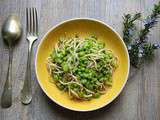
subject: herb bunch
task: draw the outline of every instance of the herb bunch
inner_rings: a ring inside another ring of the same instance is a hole
[[[135,67],[139,67],[144,60],[148,60],[152,59],[154,55],[154,51],[159,48],[160,48],[160,44],[155,43],[151,43],[147,41],[148,39],[148,33],[150,32],[151,28],[153,28],[158,21],[157,21],[160,16],[160,2],[157,4],[155,4],[151,14],[144,20],[144,28],[137,32],[138,31],[136,27],[135,22],[141,18],[141,13],[136,13],[135,15],[127,14],[124,16],[124,20],[123,25],[124,25],[123,34],[123,39],[127,47],[130,57],[131,64]]]

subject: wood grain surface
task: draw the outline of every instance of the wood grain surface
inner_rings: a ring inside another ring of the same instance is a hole
[[[80,113],[67,110],[57,105],[50,100],[43,92],[37,82],[35,73],[34,64],[36,50],[38,45],[40,41],[43,36],[50,28],[58,23],[67,19],[78,17],[85,17],[94,18],[103,21],[111,26],[118,32],[122,35],[122,24],[123,20],[122,17],[124,13],[129,13],[142,12],[144,16],[148,15],[150,13],[154,3],[156,3],[160,0],[0,0],[0,30],[7,16],[11,14],[15,14],[19,16],[21,20],[23,27],[23,35],[21,39],[14,49],[13,58],[13,103],[12,107],[8,109],[4,109],[0,108],[0,120],[160,120],[160,54],[160,50],[156,52],[156,56],[152,63],[148,63],[143,66],[141,70],[136,70],[131,67],[129,80],[120,96],[109,105],[99,110],[92,112],[84,113]],[[27,56],[27,48],[28,44],[25,38],[25,7],[36,7],[38,11],[39,19],[39,37],[38,41],[34,44],[32,62],[32,79],[33,99],[31,104],[27,106],[22,105],[20,101],[20,91],[23,85],[26,68]],[[8,48],[3,41],[0,32],[0,96],[2,93],[6,77],[7,70],[8,64]],[[152,31],[148,39],[152,42],[160,42],[160,23]],[[141,27],[141,24],[138,25]]]

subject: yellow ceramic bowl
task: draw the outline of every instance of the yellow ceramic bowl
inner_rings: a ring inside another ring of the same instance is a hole
[[[120,93],[126,84],[129,72],[129,56],[125,45],[119,34],[108,25],[100,21],[92,19],[84,19],[79,18],[77,19],[73,19],[65,21],[57,25],[47,32],[41,41],[38,48],[36,58],[36,73],[38,80],[39,83],[41,87],[48,97],[56,103],[68,109],[76,111],[90,111],[98,109],[103,107],[107,105],[115,99]],[[69,97],[67,93],[62,92],[52,83],[50,81],[51,78],[46,68],[46,60],[48,56],[49,56],[53,49],[55,44],[60,37],[65,35],[70,36],[75,36],[73,35],[77,34],[81,37],[85,37],[93,34],[97,36],[99,40],[101,40],[106,43],[106,47],[112,50],[114,54],[118,57],[118,62],[119,66],[114,73],[113,78],[113,87],[109,88],[107,92],[99,98],[95,99],[93,99],[90,101],[76,101],[69,99]]]

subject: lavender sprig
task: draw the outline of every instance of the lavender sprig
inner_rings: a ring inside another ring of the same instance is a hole
[[[148,16],[145,20],[144,29],[140,30],[139,35],[135,37],[135,32],[137,32],[135,23],[141,16],[141,14],[140,13],[136,13],[136,14],[132,16],[129,14],[128,14],[124,16],[124,20],[123,25],[124,23],[123,37],[124,41],[127,46],[129,52],[131,64],[135,67],[139,67],[143,61],[148,60],[152,58],[153,58],[155,49],[156,49],[160,48],[160,44],[156,44],[156,43],[153,44],[148,42],[147,40],[147,36],[150,31],[151,28],[155,26],[155,25],[158,21],[157,19],[159,18],[160,12],[160,1],[158,4],[154,5],[154,9],[152,11],[151,15]]]
[[[134,34],[136,30],[136,26],[135,26],[134,22],[141,17],[141,14],[140,13],[136,13],[133,17],[129,14],[125,15],[123,19],[124,19],[124,23],[123,21],[124,26],[123,35],[123,39],[127,46],[128,48],[129,46],[132,42]]]
[[[151,15],[150,15],[145,19],[144,30],[143,28],[140,32],[140,37],[139,35],[140,41],[141,42],[146,42],[147,36],[150,31],[151,28],[155,26],[154,25],[158,22],[157,19],[159,18],[160,12],[160,2],[156,5],[155,3],[154,8],[152,11]]]

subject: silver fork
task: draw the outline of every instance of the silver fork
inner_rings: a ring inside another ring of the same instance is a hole
[[[31,102],[32,98],[32,94],[31,79],[31,60],[32,46],[34,42],[38,39],[38,23],[37,12],[36,8],[26,8],[26,30],[27,40],[29,44],[28,51],[27,67],[25,78],[24,84],[21,92],[21,102],[24,104],[29,104]]]

